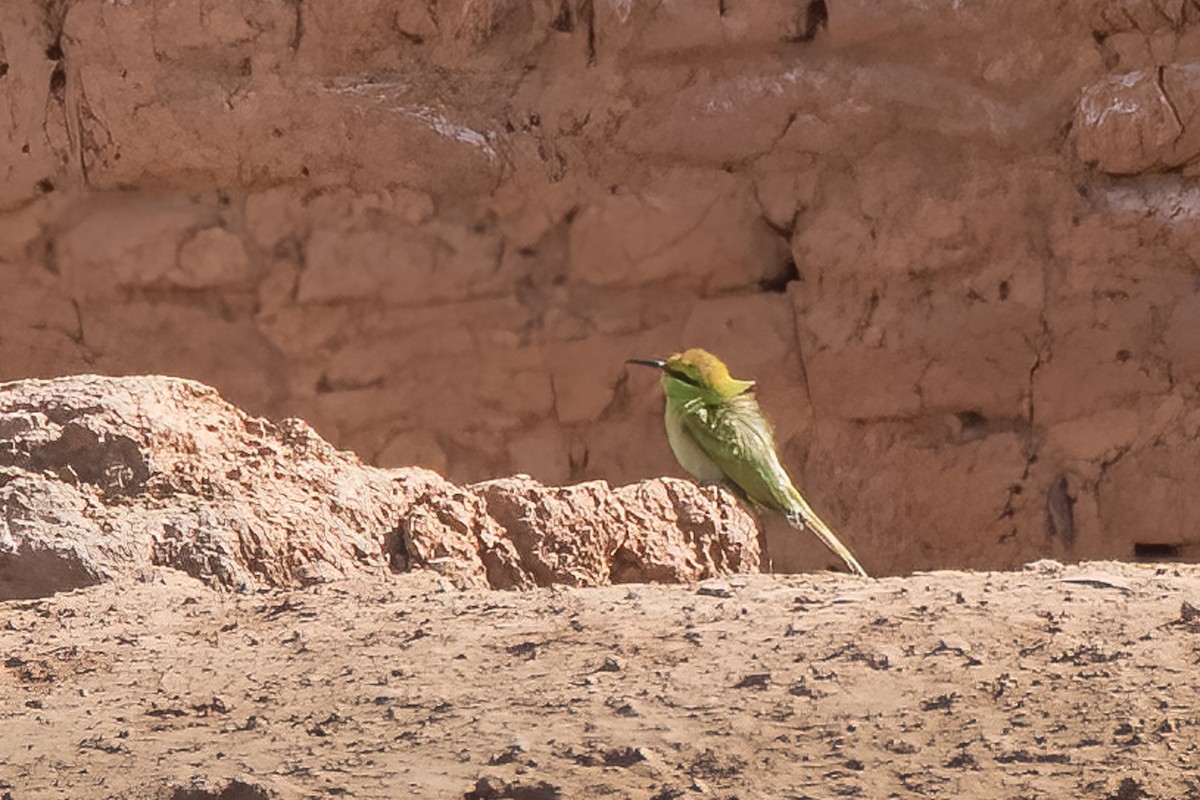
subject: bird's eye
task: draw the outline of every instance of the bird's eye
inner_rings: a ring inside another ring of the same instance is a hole
[[[667,374],[676,379],[688,384],[695,386],[699,386],[699,382],[686,373],[668,366],[666,369]]]

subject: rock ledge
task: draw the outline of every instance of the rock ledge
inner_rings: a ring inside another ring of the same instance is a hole
[[[423,468],[380,470],[330,446],[300,419],[275,423],[246,415],[203,384],[171,377],[78,377],[0,383],[0,600],[43,596],[163,566],[181,570],[213,586],[240,590],[301,585],[361,573],[434,569],[461,587],[525,588],[552,584],[585,586],[634,581],[678,582],[759,569],[759,547],[754,520],[725,492],[663,477],[613,489],[600,480],[567,487],[547,487],[523,475],[460,487]]]

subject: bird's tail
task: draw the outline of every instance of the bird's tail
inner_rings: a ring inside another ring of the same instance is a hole
[[[808,530],[815,534],[827,548],[840,557],[853,574],[868,578],[868,574],[852,553],[817,515],[799,492],[793,489],[789,494],[790,506],[784,513],[789,523],[794,527]]]

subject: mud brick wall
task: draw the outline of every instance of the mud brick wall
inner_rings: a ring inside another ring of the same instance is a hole
[[[875,571],[1013,565],[1034,557],[1196,557],[1200,548],[1200,185],[1200,10],[1192,0],[973,3],[859,1],[397,0],[6,0],[0,4],[0,380],[80,372],[176,374],[208,382],[254,414],[304,417],[333,442],[379,465],[428,465],[461,482],[523,471],[550,483],[602,477],[617,483],[677,471],[661,431],[658,388],[651,374],[626,371],[622,360],[703,345],[759,384],[802,490]],[[807,542],[773,548],[776,568],[803,566],[820,548]]]

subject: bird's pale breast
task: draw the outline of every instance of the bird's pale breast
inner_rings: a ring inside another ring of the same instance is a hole
[[[681,418],[681,412],[673,408],[673,403],[667,403],[665,415],[666,428],[669,442],[678,462],[697,481],[703,483],[722,483],[725,479],[724,473],[706,454],[686,430]]]

